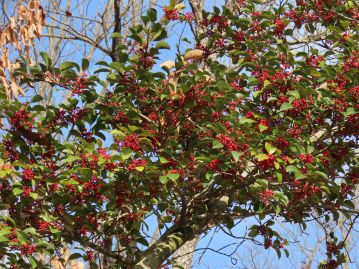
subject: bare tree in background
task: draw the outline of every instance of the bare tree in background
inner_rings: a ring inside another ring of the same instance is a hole
[[[33,40],[32,45],[29,49],[29,54],[34,57],[35,63],[40,60],[36,57],[39,51],[46,51],[49,55],[52,62],[57,63],[63,59],[76,58],[83,58],[99,60],[104,57],[109,57],[116,61],[116,47],[122,42],[124,42],[129,34],[129,29],[137,25],[140,17],[148,8],[156,5],[157,0],[109,0],[105,1],[89,0],[53,0],[49,1],[36,1],[41,2],[46,18],[41,40]],[[2,20],[1,25],[7,25],[19,7],[29,4],[32,1],[12,0],[1,0],[1,6]],[[47,103],[51,103],[53,98],[53,92],[48,88],[40,86],[39,93],[44,96]],[[118,36],[111,36],[115,32],[121,34],[122,38]],[[14,50],[9,53],[20,53],[20,51]],[[97,54],[97,51],[102,52]]]

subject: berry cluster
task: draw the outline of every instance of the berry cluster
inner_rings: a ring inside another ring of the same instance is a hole
[[[219,165],[222,161],[218,159],[215,159],[209,162],[211,163],[208,164],[208,168],[211,170],[215,171],[219,171],[220,170]]]
[[[179,18],[178,10],[174,9],[170,9],[167,7],[166,7],[162,10],[165,12],[165,16],[168,20],[173,21],[178,20]]]
[[[305,98],[302,98],[294,100],[292,104],[293,108],[289,110],[288,109],[288,113],[293,115],[296,116],[300,114],[303,111],[308,108],[308,104],[306,99]]]
[[[306,62],[309,66],[316,67],[323,61],[323,57],[322,56],[318,56],[312,55],[306,59]]]
[[[33,244],[27,245],[29,244],[23,244],[20,249],[22,255],[30,256],[31,255],[36,251],[36,246]]]
[[[283,20],[278,18],[279,19],[275,19],[274,23],[275,27],[275,30],[274,31],[277,36],[282,36],[284,32],[286,26]]]
[[[300,158],[302,162],[307,163],[312,163],[314,160],[314,158],[312,154],[300,154],[299,157]]]
[[[31,192],[32,192],[32,188],[27,186],[23,186],[22,189],[22,196],[25,197],[29,197]]]
[[[41,220],[38,223],[38,231],[41,233],[45,233],[49,231],[49,226],[50,226],[48,222]]]
[[[15,112],[13,117],[11,117],[10,121],[11,125],[15,128],[19,128],[32,129],[33,126],[30,112],[27,111],[23,109],[18,110],[20,111]]]
[[[228,151],[237,151],[238,149],[238,144],[234,141],[228,136],[221,134],[217,136],[217,138],[221,144],[222,144],[226,147]]]
[[[129,164],[128,169],[131,170],[136,170],[137,167],[145,167],[147,165],[147,161],[145,160],[139,159],[135,159]]]
[[[268,154],[266,159],[259,161],[258,162],[259,167],[263,170],[267,170],[272,167],[274,166],[275,158],[276,157],[272,154]]]
[[[272,190],[266,190],[264,191],[259,193],[258,196],[259,200],[266,206],[267,204],[273,196],[273,194],[274,194]]]
[[[34,177],[34,172],[29,168],[25,168],[22,172],[22,179],[25,180],[31,181]]]
[[[126,136],[124,140],[122,141],[120,141],[120,145],[124,145],[122,146],[129,148],[134,152],[141,151],[142,148],[141,147],[139,137],[137,134],[132,134],[127,136]]]

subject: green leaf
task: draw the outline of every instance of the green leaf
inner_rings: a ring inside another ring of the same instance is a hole
[[[153,37],[153,41],[158,41],[163,39],[167,37],[167,33],[165,29],[160,29]]]
[[[259,124],[259,128],[260,132],[264,132],[264,131],[268,130],[269,127],[265,125],[261,124]]]
[[[268,187],[268,180],[264,179],[257,179],[256,182],[257,183],[261,185],[263,189],[267,189]]]
[[[126,135],[121,131],[117,129],[114,130],[113,131],[112,129],[111,134],[115,135],[119,135],[125,137]]]
[[[348,116],[353,115],[358,113],[356,109],[354,107],[351,107],[347,108],[346,112],[343,112],[343,115]]]
[[[80,70],[80,66],[76,63],[68,61],[63,62],[60,66],[60,70],[62,71],[72,69],[74,66],[79,72]]]
[[[7,235],[12,233],[11,229],[8,227],[6,227],[0,230],[0,236],[2,236]]]
[[[36,105],[30,108],[32,109],[30,110],[35,111],[46,111],[45,107],[41,105]]]
[[[287,95],[295,97],[297,99],[301,98],[300,97],[300,95],[298,91],[296,90],[292,90],[294,91],[289,91],[288,90]]]
[[[162,101],[169,96],[166,94],[161,94],[160,97],[161,102]]]
[[[80,253],[74,253],[69,256],[69,260],[73,260],[80,259],[83,257]]]
[[[320,77],[321,75],[322,74],[318,71],[314,69],[313,68],[310,72],[310,74],[314,77]]]
[[[291,104],[287,103],[283,103],[280,108],[279,111],[282,112],[280,111],[285,111],[293,108],[293,106]]]
[[[155,22],[157,19],[157,10],[153,8],[149,8],[147,12],[147,15],[150,20],[150,21]]]
[[[144,238],[140,237],[142,238],[138,238],[136,241],[141,244],[147,247],[149,246],[149,245],[148,241]]]
[[[70,149],[64,149],[63,152],[69,154],[73,155],[75,153]]]
[[[123,64],[119,62],[113,62],[108,65],[119,73],[121,74],[125,72],[125,69]]]
[[[266,154],[259,154],[257,155],[256,156],[257,160],[260,161],[266,160],[268,157]]]
[[[208,171],[206,174],[206,179],[208,180],[212,180],[213,176],[214,176],[214,172],[212,171]]]
[[[159,177],[159,179],[162,184],[166,184],[168,182],[169,178],[166,176],[163,175]]]
[[[47,66],[51,66],[52,64],[51,58],[50,58],[48,54],[44,52],[40,52],[40,55],[44,61]]]
[[[169,8],[170,7],[172,10],[174,8],[177,3],[177,0],[170,0]]]
[[[121,152],[121,157],[123,160],[127,160],[128,159],[133,155],[133,151],[129,148],[123,148]]]
[[[306,177],[306,176],[302,174],[300,170],[295,166],[294,165],[290,165],[286,167],[286,172],[293,172],[295,176],[295,179],[305,179]]]
[[[31,192],[30,195],[30,197],[34,199],[35,200],[40,196],[36,193],[35,192]]]
[[[346,200],[345,202],[344,200],[344,205],[349,208],[354,210],[355,209],[355,205],[352,201],[348,200]]]
[[[316,174],[320,176],[324,179],[327,179],[328,178],[327,174],[323,173],[325,172],[319,171],[316,170],[315,173]]]
[[[231,151],[231,153],[235,161],[238,162],[241,155],[244,155],[242,153],[235,151]]]
[[[280,169],[280,164],[279,163],[275,161],[274,163],[274,167],[277,169]]]
[[[140,172],[142,172],[143,171],[145,167],[143,166],[140,166],[136,167],[136,170]]]
[[[31,100],[31,103],[35,103],[43,100],[43,96],[39,95],[35,95]]]
[[[256,121],[251,119],[249,119],[245,117],[241,117],[240,121],[238,122],[241,124],[249,124],[256,123]]]
[[[9,241],[8,237],[0,235],[0,243],[3,242],[9,242],[10,240]]]
[[[216,149],[223,148],[223,144],[221,144],[218,140],[214,140],[212,146],[213,149]]]
[[[169,163],[169,162],[166,158],[162,157],[158,158],[160,159],[160,163],[163,164]]]
[[[82,61],[82,65],[81,66],[83,71],[87,70],[89,66],[89,60],[85,58],[83,58]]]
[[[118,32],[114,32],[111,34],[111,38],[120,38],[123,36]]]
[[[278,191],[275,191],[274,194],[274,200],[279,202],[285,206],[287,206],[289,202],[289,200],[287,196],[283,193]]]
[[[307,147],[307,152],[311,154],[312,153],[313,153],[315,148],[313,147],[315,146],[311,146],[311,145]]]
[[[23,230],[24,233],[28,233],[32,235],[36,235],[37,233],[35,228],[31,227],[27,228]]]
[[[265,148],[269,154],[273,154],[277,149],[276,147],[271,144],[267,142],[265,144]]]
[[[251,229],[251,230],[248,234],[248,236],[253,238],[258,235],[259,231],[258,233],[258,229]]]
[[[262,91],[256,91],[253,93],[253,97],[256,97],[260,95],[261,93],[262,95]]]
[[[75,161],[81,160],[82,158],[78,156],[69,156],[63,161],[66,163],[71,163]]]
[[[250,86],[258,85],[259,84],[259,80],[252,76],[250,77],[249,77],[247,85]]]
[[[331,193],[329,188],[326,186],[321,186],[322,191],[323,190],[328,194],[330,194]]]
[[[175,181],[180,177],[180,174],[176,173],[168,173],[167,176],[170,180]]]
[[[15,196],[16,196],[22,193],[23,191],[22,190],[18,188],[14,188],[13,191],[12,191]]]
[[[27,243],[28,239],[28,236],[22,231],[18,231],[16,232],[17,238],[18,239],[20,244]]]
[[[29,259],[30,263],[32,268],[37,268],[37,263],[36,259],[32,256],[30,256]]]
[[[170,48],[169,44],[165,41],[161,40],[162,41],[157,42],[156,47],[158,49],[170,49]]]

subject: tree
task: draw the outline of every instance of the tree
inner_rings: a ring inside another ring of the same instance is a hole
[[[297,224],[304,228],[311,219],[338,222],[340,212],[354,225],[359,213],[352,201],[358,182],[357,170],[358,86],[357,5],[350,1],[341,5],[334,1],[283,2],[261,12],[262,3],[236,1],[237,11],[215,8],[196,17],[198,40],[207,39],[182,55],[178,53],[175,63],[167,62],[159,72],[157,67],[160,51],[172,47],[166,42],[167,34],[165,25],[171,22],[192,23],[192,15],[183,12],[184,5],[171,1],[164,9],[164,19],[157,19],[157,9],[151,9],[131,31],[125,42],[116,44],[116,54],[111,62],[102,61],[98,70],[92,72],[87,58],[78,63],[66,61],[57,66],[45,52],[41,54],[43,61],[33,66],[25,59],[19,59],[19,67],[11,73],[26,90],[26,97],[10,99],[3,92],[0,107],[3,116],[1,156],[1,209],[9,210],[9,216],[1,217],[0,252],[6,259],[6,268],[47,267],[66,242],[75,250],[68,260],[83,258],[95,269],[106,259],[106,268],[157,268],[171,263],[171,255],[183,245],[216,226],[230,232],[236,221],[256,216],[260,225],[253,225],[241,240],[250,240],[287,255],[286,240],[273,227],[275,217]],[[345,261],[345,238],[336,237],[332,231],[326,236],[328,260],[322,263],[322,268],[335,268]],[[47,83],[53,90],[72,94],[67,103],[44,104],[42,96],[33,93],[39,83]],[[156,221],[161,235],[150,245],[148,232]],[[310,34],[303,40],[296,40],[294,33],[306,28]],[[46,254],[50,259],[43,261],[35,258],[37,253]],[[230,66],[220,63],[221,59],[232,61]],[[315,26],[319,26],[323,31],[317,34]]]

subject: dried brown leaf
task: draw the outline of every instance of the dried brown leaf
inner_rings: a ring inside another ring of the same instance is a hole
[[[166,61],[161,64],[161,67],[165,67],[169,69],[171,69],[175,67],[175,62],[173,61],[168,60],[170,61]]]
[[[24,95],[24,91],[23,90],[17,83],[13,77],[11,80],[11,83],[10,88],[12,95],[13,96]]]
[[[193,50],[192,50],[186,53],[184,57],[184,60],[188,61],[191,60],[197,60],[202,58],[204,53],[204,51],[203,50],[195,49]]]
[[[27,18],[28,10],[27,8],[21,5],[20,4],[18,11],[18,18],[21,22],[22,21]]]
[[[8,68],[10,65],[10,61],[8,60],[8,56],[9,52],[7,48],[3,50],[3,53],[1,57],[0,58],[0,66],[4,68]]]
[[[56,258],[55,258],[50,261],[52,262],[50,262],[54,269],[65,269],[65,268],[60,261]]]
[[[5,37],[6,43],[15,43],[17,41],[17,37],[18,37],[16,32],[12,29],[11,28],[9,25],[7,28],[6,26],[5,33]]]
[[[0,28],[0,46],[1,48],[4,44],[5,46],[6,41],[5,38],[5,34]]]
[[[39,9],[40,5],[40,1],[38,0],[33,0],[29,3],[29,7],[32,9]]]
[[[25,26],[21,26],[20,29],[20,37],[23,44],[27,44],[28,40],[28,31],[26,27]]]
[[[27,31],[28,35],[28,39],[31,40],[29,39],[34,39],[36,36],[36,32],[37,30],[35,25],[33,24],[32,23],[28,29],[28,33]]]
[[[9,19],[10,23],[10,27],[11,29],[15,29],[16,28],[16,24],[15,17],[10,17]]]
[[[69,259],[71,253],[70,252],[70,248],[68,247],[67,246],[64,250],[63,255],[62,253],[62,258],[63,258],[65,263],[67,263]]]

